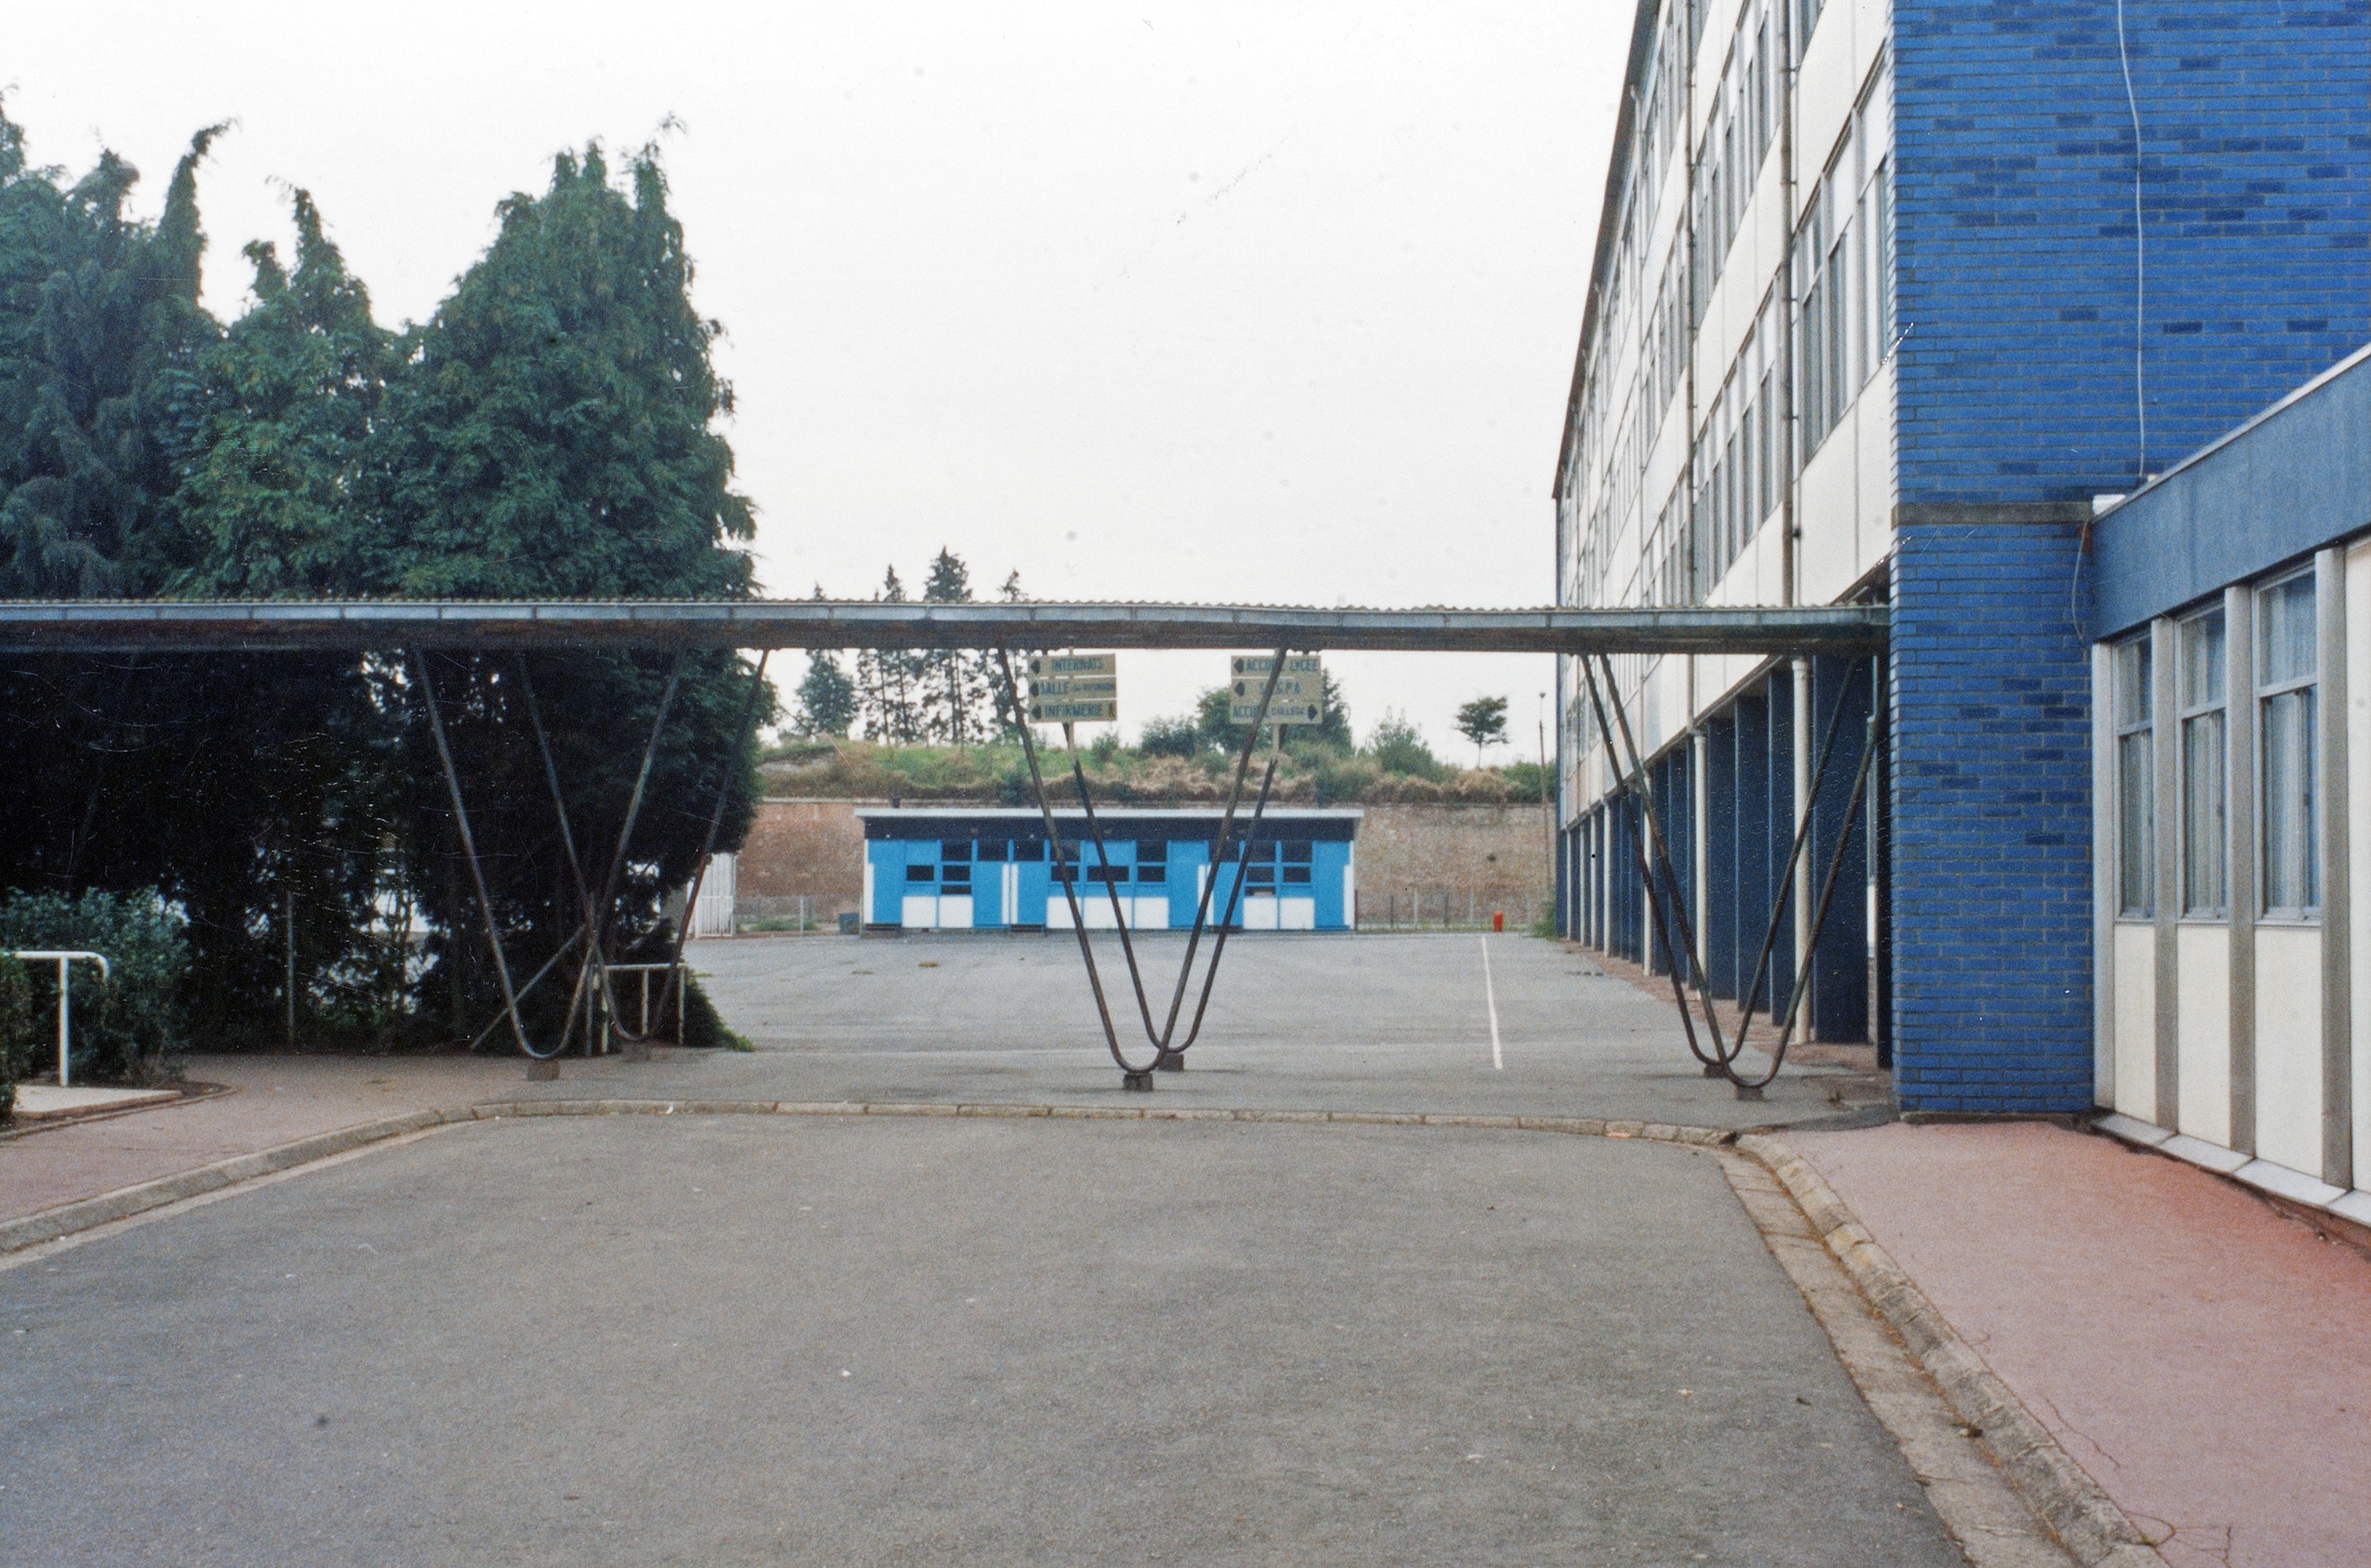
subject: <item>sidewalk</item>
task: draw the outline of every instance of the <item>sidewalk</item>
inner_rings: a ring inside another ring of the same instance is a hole
[[[2371,1259],[2320,1237],[2244,1190],[2201,1170],[2096,1136],[2038,1124],[1909,1126],[1896,1124],[1866,1131],[1786,1135],[1966,1342],[2158,1548],[2172,1568],[2358,1568],[2371,1558]]]
[[[0,1142],[0,1221],[312,1136],[407,1112],[515,1095],[522,1084],[522,1066],[513,1058],[435,1056],[425,1057],[289,1056],[244,1055],[191,1057],[186,1066],[191,1081],[225,1085],[233,1092],[78,1124],[47,1128]]]

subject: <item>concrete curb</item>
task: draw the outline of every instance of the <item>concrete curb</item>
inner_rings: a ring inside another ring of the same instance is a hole
[[[432,1127],[455,1118],[449,1113],[429,1110],[386,1118],[303,1138],[268,1149],[249,1153],[0,1223],[0,1255],[6,1254],[379,1141]]]
[[[1759,1161],[1781,1182],[1866,1298],[1933,1378],[1954,1411],[1978,1436],[2030,1505],[2085,1568],[2162,1568],[2164,1561],[2144,1533],[2065,1452],[2002,1381],[1961,1339],[1894,1261],[1877,1244],[1816,1170],[1775,1136],[1748,1133],[1736,1138],[1734,1147]]]

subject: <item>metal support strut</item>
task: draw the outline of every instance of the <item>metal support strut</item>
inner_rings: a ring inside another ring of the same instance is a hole
[[[1802,1002],[1809,994],[1812,964],[1804,963],[1795,976],[1768,1071],[1749,1080],[1735,1066],[1745,1049],[1754,1009],[1768,974],[1772,952],[1788,905],[1788,894],[1808,845],[1812,813],[1801,811],[1753,974],[1741,997],[1739,1034],[1732,1045],[1722,1042],[1708,980],[1701,964],[1682,888],[1654,808],[1651,787],[1613,676],[1610,657],[1598,655],[1603,684],[1587,658],[1581,661],[1600,732],[1610,758],[1624,770],[1623,789],[1640,801],[1643,828],[1634,844],[1642,882],[1670,910],[1670,919],[1656,919],[1690,1051],[1708,1072],[1729,1078],[1741,1100],[1758,1100],[1781,1071]],[[1878,741],[1876,714],[1882,705],[1873,700],[1868,732],[1845,816],[1814,906],[1810,945],[1816,949],[1864,796]],[[1849,674],[1837,695],[1811,774],[1807,799],[1816,799],[1829,766],[1854,677]],[[1710,1056],[1699,1046],[1688,1009],[1686,985],[1694,987],[1713,1043]],[[1625,746],[1617,751],[1607,714],[1609,704]],[[1656,853],[1654,866],[1648,865],[1648,842],[1651,837]],[[1681,951],[1674,951],[1671,928],[1677,926]]]
[[[1165,1023],[1156,1034],[1139,965],[1115,882],[1105,883],[1146,1036],[1155,1054],[1142,1067],[1131,1062],[1119,1042],[1076,891],[1075,877],[1064,875],[1061,834],[1047,796],[1033,734],[1007,651],[998,649],[1005,698],[1022,739],[1035,799],[1045,824],[1054,877],[1063,889],[1107,1044],[1128,1090],[1150,1090],[1154,1070],[1175,1070],[1198,1034],[1242,890],[1241,877],[1231,890],[1187,1040],[1183,1044],[1171,1044],[1194,961],[1240,802],[1250,762],[1285,663],[1287,650],[1279,650],[1262,692],[1260,705],[1236,767],[1232,790],[1210,853],[1209,873],[1197,898],[1196,917]],[[1108,868],[1109,857],[1074,744],[1071,750],[1073,780],[1099,861]],[[1270,796],[1279,748],[1272,751],[1245,839],[1255,832]]]
[[[434,741],[445,778],[457,834],[477,896],[503,998],[503,1012],[472,1041],[473,1048],[506,1019],[521,1053],[536,1063],[551,1063],[564,1049],[588,1000],[596,1017],[586,1022],[586,1055],[594,1054],[596,1036],[604,1039],[614,1024],[615,1002],[609,996],[604,946],[607,923],[605,914],[614,899],[659,744],[680,682],[685,654],[678,652],[671,664],[598,904],[588,897],[552,754],[523,661],[521,667],[522,687],[558,815],[561,838],[578,896],[582,925],[523,986],[514,988],[499,927],[476,847],[425,653],[414,657]],[[566,1020],[550,1050],[538,1051],[527,1040],[519,1009],[520,1002],[580,940],[586,946]]]

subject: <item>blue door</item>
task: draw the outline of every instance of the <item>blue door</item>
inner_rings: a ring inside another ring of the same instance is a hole
[[[1060,896],[1050,882],[1045,840],[1040,836],[1023,836],[1012,841],[1013,869],[1017,893],[1012,925],[1022,928],[1041,929],[1046,927],[1048,898]]]

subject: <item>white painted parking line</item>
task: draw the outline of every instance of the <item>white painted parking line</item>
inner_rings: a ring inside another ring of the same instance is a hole
[[[1480,939],[1490,1032],[1493,1066],[1494,1070],[1503,1070],[1503,1063],[1498,1020],[1495,1000],[1495,988],[1492,978],[1486,936]]]

